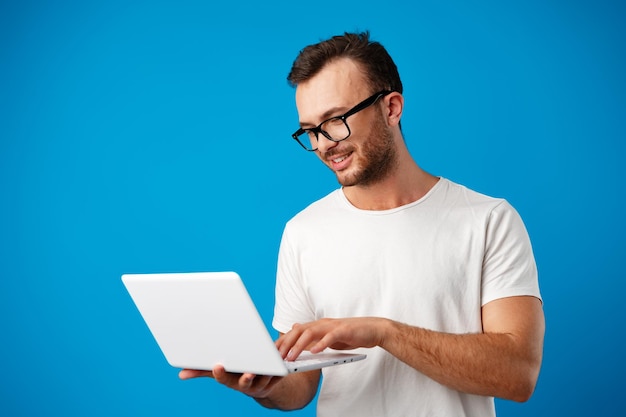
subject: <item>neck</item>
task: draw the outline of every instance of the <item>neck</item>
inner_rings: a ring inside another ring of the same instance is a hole
[[[364,185],[357,185],[344,187],[343,191],[346,197],[355,207],[365,210],[386,210],[396,208],[411,203],[420,199],[438,182],[438,178],[422,170],[413,160],[408,153],[405,153],[403,158],[399,162],[393,171],[385,178],[374,184]]]

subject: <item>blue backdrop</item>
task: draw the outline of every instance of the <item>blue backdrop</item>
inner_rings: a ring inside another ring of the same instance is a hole
[[[533,0],[515,3],[496,1],[381,1],[247,2],[102,1],[4,2],[0,5],[0,301],[1,339],[0,414],[15,416],[122,416],[219,415],[229,409],[234,415],[278,415],[208,380],[178,381],[176,370],[168,366],[119,280],[123,272],[238,270],[269,325],[272,316],[275,263],[282,226],[298,210],[337,187],[334,176],[288,136],[298,125],[293,93],[284,78],[301,47],[341,32],[367,29],[388,48],[398,65],[405,87],[404,134],[414,157],[427,170],[489,195],[507,198],[523,216],[534,244],[547,320],[544,363],[535,395],[527,404],[496,401],[500,416],[623,415],[624,336],[625,228],[623,210],[626,116],[625,11],[624,2]],[[314,416],[314,405],[292,415]]]

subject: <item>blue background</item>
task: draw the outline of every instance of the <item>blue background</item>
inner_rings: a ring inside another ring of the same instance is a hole
[[[300,48],[340,32],[367,29],[388,48],[399,68],[405,87],[404,134],[414,157],[427,170],[489,195],[507,198],[522,214],[534,244],[547,320],[544,363],[535,395],[527,404],[496,401],[500,416],[623,415],[624,338],[625,226],[623,207],[626,111],[625,10],[624,2],[532,0],[517,3],[494,1],[324,1],[274,3],[270,2],[3,1],[0,7],[0,295],[1,344],[0,413],[13,416],[206,415],[278,415],[208,380],[178,381],[177,371],[166,364],[119,279],[124,272],[238,270],[269,325],[271,319],[276,256],[283,225],[298,210],[337,187],[333,174],[289,138],[298,123],[293,95],[284,78]],[[293,415],[314,416],[314,405]]]

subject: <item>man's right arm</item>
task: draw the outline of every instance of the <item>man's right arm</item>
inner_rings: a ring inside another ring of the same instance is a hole
[[[295,373],[282,377],[247,374],[227,373],[223,367],[218,365],[211,371],[194,370],[186,369],[180,371],[179,377],[184,380],[202,377],[213,378],[219,383],[253,398],[264,407],[283,410],[293,410],[300,409],[308,405],[315,396],[319,385],[321,371],[317,370],[307,372]]]
[[[290,374],[284,377],[264,376],[249,374],[238,374],[226,372],[222,366],[216,366],[213,371],[183,370],[178,374],[181,379],[190,379],[200,377],[209,377],[230,388],[241,392],[253,398],[261,405],[267,408],[278,409],[286,411],[301,409],[310,403],[315,396],[317,392],[322,371],[318,370]]]

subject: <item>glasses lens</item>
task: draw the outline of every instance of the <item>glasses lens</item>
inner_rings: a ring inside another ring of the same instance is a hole
[[[330,140],[337,142],[347,139],[350,135],[350,131],[344,117],[343,116],[330,119],[322,123],[319,127],[321,134]],[[318,147],[318,142],[319,136],[313,130],[306,130],[297,137],[298,142],[305,148],[310,151],[316,150]]]
[[[325,132],[327,137],[329,137],[335,141],[340,141],[346,139],[350,134],[348,127],[343,118],[338,117],[330,119],[325,122],[320,126],[321,130]]]
[[[314,133],[310,131],[304,131],[303,133],[297,136],[297,139],[300,144],[308,150],[311,151],[317,149],[317,141],[315,133]]]

